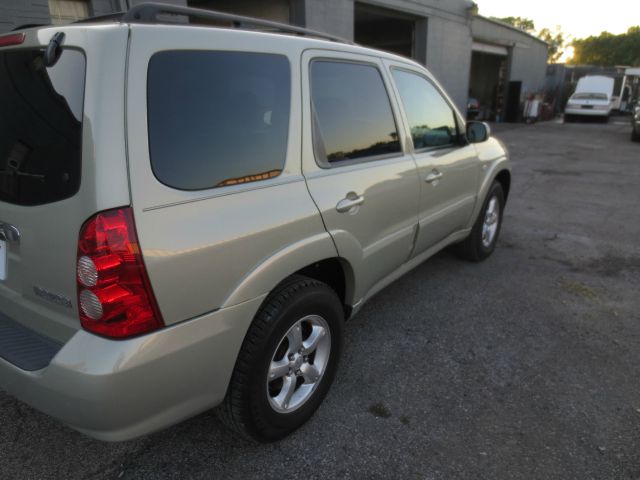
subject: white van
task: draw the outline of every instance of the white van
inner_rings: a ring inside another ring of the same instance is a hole
[[[594,116],[601,117],[607,122],[612,109],[612,98],[614,87],[614,79],[610,77],[600,76],[585,76],[579,80],[575,92],[569,99],[565,108],[565,113],[564,118],[566,122],[574,120],[576,116]]]

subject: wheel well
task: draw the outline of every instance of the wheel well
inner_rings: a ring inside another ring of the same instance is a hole
[[[338,296],[345,309],[345,318],[348,318],[351,312],[351,307],[346,304],[347,289],[346,270],[339,258],[329,258],[314,263],[297,271],[296,273],[302,275],[318,280],[326,284],[334,290]]]
[[[507,170],[503,170],[497,174],[496,179],[501,185],[503,189],[505,202],[507,200],[510,188],[511,178],[510,172]]]

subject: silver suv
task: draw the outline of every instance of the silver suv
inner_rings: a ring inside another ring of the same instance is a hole
[[[483,123],[465,121],[433,76],[413,61],[286,25],[182,7],[139,5],[125,14],[69,25],[23,29],[0,37],[0,388],[87,434],[103,440],[125,440],[160,429],[216,406],[227,425],[260,442],[280,439],[304,423],[320,405],[334,378],[342,346],[344,322],[377,292],[449,244],[470,260],[483,260],[494,250],[510,185],[510,166],[506,151]],[[230,22],[234,28],[210,25]]]

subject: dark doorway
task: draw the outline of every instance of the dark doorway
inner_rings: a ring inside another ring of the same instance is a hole
[[[472,55],[471,69],[469,87],[469,97],[476,100],[478,105],[476,118],[479,120],[499,121],[504,119],[505,107],[505,101],[504,97],[505,89],[507,56],[489,53],[474,51]]]
[[[522,86],[522,81],[511,81],[508,85],[505,117],[505,121],[514,123],[519,121],[520,109],[520,102]]]
[[[404,13],[362,4],[356,2],[354,14],[354,39],[356,43],[390,52],[411,58],[415,58],[415,43],[414,39],[416,19]]]

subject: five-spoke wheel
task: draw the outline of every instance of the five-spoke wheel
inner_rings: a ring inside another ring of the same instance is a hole
[[[322,378],[327,366],[331,351],[331,336],[329,326],[323,318],[317,315],[308,315],[297,321],[282,338],[273,355],[267,377],[267,392],[271,406],[277,411],[283,413],[288,413],[300,407],[311,397]]]
[[[322,282],[302,276],[293,276],[279,286],[269,295],[256,315],[242,346],[224,403],[219,411],[221,419],[230,427],[245,436],[261,441],[272,441],[282,438],[305,423],[318,407],[329,389],[336,371],[341,349],[344,313],[342,304],[335,291]]]

